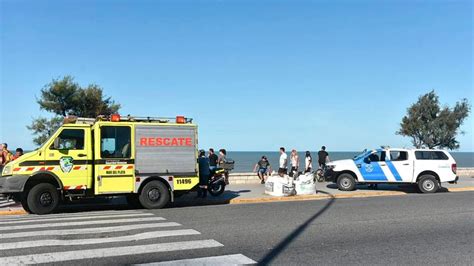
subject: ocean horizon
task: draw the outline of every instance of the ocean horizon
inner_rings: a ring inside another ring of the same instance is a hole
[[[248,172],[252,172],[256,163],[260,160],[261,156],[266,155],[273,170],[278,170],[279,156],[279,151],[227,151],[227,157],[235,161],[235,169],[231,172],[237,173]],[[458,167],[474,167],[474,152],[450,152],[456,161]],[[350,159],[362,152],[350,151],[333,151],[335,152],[328,151],[330,160],[333,161],[335,160]],[[313,158],[313,167],[317,167],[317,151],[310,151]],[[305,152],[298,152],[300,159],[300,166],[304,168],[304,156]],[[291,151],[287,151],[288,156]]]

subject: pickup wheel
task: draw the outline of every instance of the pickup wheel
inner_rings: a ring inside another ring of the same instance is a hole
[[[337,179],[337,185],[339,189],[339,190],[346,191],[351,191],[355,189],[356,182],[354,177],[351,174],[347,173],[342,173]]]
[[[53,212],[57,207],[59,203],[59,196],[57,188],[51,184],[47,183],[39,183],[32,188],[29,192],[27,196],[27,207],[32,213],[41,215],[42,214],[48,214]]]
[[[439,183],[437,179],[432,175],[428,175],[430,174],[426,175],[421,176],[421,177],[418,182],[418,186],[421,192],[424,193],[435,193],[439,188]]]
[[[143,188],[139,196],[139,200],[142,206],[147,209],[157,209],[162,208],[168,204],[170,200],[170,192],[165,184],[157,180],[153,180],[146,184]]]

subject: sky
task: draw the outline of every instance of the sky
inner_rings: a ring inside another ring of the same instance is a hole
[[[93,83],[102,86],[106,94],[122,105],[121,115],[168,116],[183,115],[194,118],[199,127],[199,144],[201,148],[214,147],[237,151],[274,151],[283,146],[300,150],[317,150],[323,144],[331,151],[355,151],[387,145],[394,147],[411,147],[410,139],[395,134],[408,106],[416,101],[420,95],[435,89],[442,104],[452,106],[464,97],[473,102],[473,10],[471,1],[372,1],[368,0],[352,1],[137,1],[87,0],[51,1],[0,0],[0,142],[7,142],[11,148],[33,149],[32,135],[26,128],[33,118],[51,115],[40,110],[36,100],[41,89],[53,79],[71,74],[83,86]],[[474,118],[472,113],[461,128],[466,133],[459,137],[462,151],[474,151]]]

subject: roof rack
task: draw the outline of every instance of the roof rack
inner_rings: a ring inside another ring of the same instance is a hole
[[[68,116],[63,118],[63,124],[85,124],[92,125],[98,120],[95,118],[88,118],[72,116]]]
[[[192,123],[193,119],[191,118],[187,118],[183,116],[169,117],[143,117],[127,115],[128,116],[121,116],[118,114],[113,114],[111,115],[100,115],[96,118],[88,118],[72,116],[68,116],[64,118],[63,123],[66,124],[85,124],[92,125],[98,121],[107,121],[118,122],[122,121],[133,122],[147,122],[170,123],[174,123],[181,124]]]
[[[193,119],[191,118],[187,118],[183,116],[169,117],[156,117],[146,116],[148,117],[132,116],[128,115],[126,116],[122,116],[119,121],[141,122],[152,122],[167,123],[171,122],[182,123],[192,123]]]

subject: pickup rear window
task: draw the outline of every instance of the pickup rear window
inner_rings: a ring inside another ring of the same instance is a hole
[[[417,160],[447,160],[449,159],[447,155],[444,152],[440,151],[415,151],[415,156]]]

